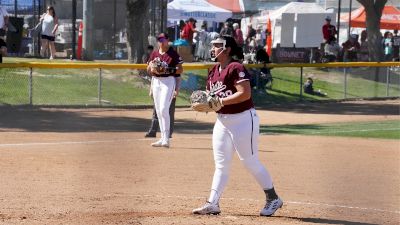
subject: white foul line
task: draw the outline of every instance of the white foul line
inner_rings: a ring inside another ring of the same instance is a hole
[[[0,144],[0,148],[3,147],[9,147],[28,146],[33,146],[54,145],[66,145],[71,144],[69,145],[78,144],[88,144],[107,143],[122,142],[143,141],[151,141],[154,139],[150,138],[140,138],[138,139],[117,139],[103,140],[83,141],[71,141],[51,142],[41,142],[21,143],[12,143]],[[179,137],[179,139],[194,139],[191,137]],[[200,137],[195,139],[211,139],[211,137],[208,137],[204,138]]]
[[[123,142],[135,141],[135,139],[113,139],[111,140],[105,140],[85,141],[74,141],[54,142],[42,142],[22,143],[16,143],[0,144],[0,147],[7,147],[26,146],[32,146],[51,145],[55,145],[74,144],[91,144],[104,143]]]
[[[363,207],[351,206],[340,205],[321,203],[304,202],[294,201],[288,201],[284,200],[284,204],[288,204],[307,205],[322,206],[335,208],[339,208],[354,209],[366,211],[376,211],[380,212],[389,213],[400,214],[400,211],[382,210],[384,209],[367,208]],[[167,198],[173,198],[178,199],[176,198],[183,199],[207,199],[204,197],[194,197],[180,196],[150,195],[128,195],[131,197],[138,197]],[[246,201],[263,202],[263,201],[255,199],[241,198],[223,198],[223,197],[220,199],[230,200],[234,201],[237,200],[242,201]],[[127,196],[125,195],[121,195],[121,197],[123,196]]]

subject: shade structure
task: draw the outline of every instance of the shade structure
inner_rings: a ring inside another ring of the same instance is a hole
[[[388,29],[392,30],[396,29],[400,30],[400,10],[393,6],[388,5],[384,7],[380,23],[380,28],[383,29]],[[351,12],[351,16],[350,25],[352,27],[358,27],[365,28],[366,26],[366,14],[364,6],[359,8]],[[349,15],[347,14],[342,16],[341,17],[341,21],[346,22],[350,21],[349,20]]]
[[[191,17],[197,20],[205,21],[224,22],[232,16],[232,12],[214,5],[204,0],[175,0],[167,4],[169,5],[167,7],[168,16],[168,20],[176,21],[189,19]]]
[[[234,13],[238,13],[243,12],[245,11],[244,7],[243,2],[242,0],[207,0],[208,2],[221,8],[227,9],[228,10]]]

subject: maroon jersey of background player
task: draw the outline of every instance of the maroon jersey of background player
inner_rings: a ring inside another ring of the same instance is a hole
[[[165,62],[167,64],[169,68],[175,68],[178,64],[182,64],[183,62],[182,58],[179,55],[176,51],[175,52],[171,46],[166,53],[162,54],[160,54],[158,50],[153,51],[151,54],[147,63],[151,62],[153,60],[158,57],[159,59],[160,57],[161,62]],[[178,77],[181,75],[179,74],[174,74],[159,75],[162,76],[173,76]]]

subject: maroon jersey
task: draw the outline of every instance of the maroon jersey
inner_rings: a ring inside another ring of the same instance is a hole
[[[218,96],[222,98],[229,96],[237,92],[235,85],[241,82],[250,82],[250,75],[243,65],[237,62],[232,62],[223,69],[224,70],[219,71],[219,64],[215,65],[210,71],[208,75],[207,82],[207,90],[212,91]],[[222,107],[218,113],[228,114],[232,114],[239,113],[255,107],[251,98],[243,102]]]
[[[163,53],[165,54],[160,54],[158,50],[153,51],[150,56],[147,63],[148,64],[152,61],[158,57],[159,58],[161,62],[163,67],[174,68],[179,64],[182,64],[183,62],[182,58],[179,55],[172,47],[170,47],[167,52]],[[177,77],[181,75],[180,74],[171,73],[166,75],[167,76],[173,76]]]

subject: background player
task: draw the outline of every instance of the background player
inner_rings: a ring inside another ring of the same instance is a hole
[[[207,90],[215,93],[218,95],[223,106],[218,112],[217,120],[214,126],[212,141],[215,166],[215,171],[212,183],[210,196],[204,206],[193,210],[194,214],[220,214],[219,200],[226,185],[228,180],[232,158],[235,151],[236,151],[241,161],[247,169],[255,178],[266,194],[266,206],[261,210],[260,215],[265,216],[271,216],[279,208],[284,204],[275,192],[271,177],[269,173],[259,160],[258,154],[259,119],[256,113],[251,97],[250,76],[242,64],[236,60],[243,58],[242,50],[238,47],[234,39],[228,36],[224,36],[211,42],[212,44],[211,55],[218,63],[210,70],[207,81]]]
[[[168,35],[162,32],[157,38],[159,48],[151,53],[148,63],[147,72],[152,76],[151,87],[154,103],[159,123],[161,139],[151,144],[154,147],[169,147],[170,120],[169,109],[173,98],[177,95],[176,88],[179,83],[177,85],[177,79],[174,77],[179,77],[183,70],[182,66],[183,60],[173,48],[169,46],[168,39]]]

